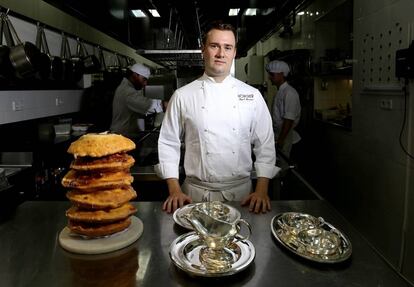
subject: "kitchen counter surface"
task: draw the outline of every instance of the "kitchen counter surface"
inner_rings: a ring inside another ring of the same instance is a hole
[[[0,286],[6,287],[13,286],[77,286],[265,286],[411,286],[382,260],[354,228],[335,210],[327,202],[319,200],[308,201],[272,201],[272,212],[258,215],[250,213],[238,203],[230,203],[241,211],[242,217],[252,225],[253,231],[250,240],[256,248],[256,257],[253,263],[245,270],[235,275],[223,278],[199,278],[189,276],[175,267],[169,257],[169,246],[174,239],[188,231],[174,223],[172,216],[161,211],[162,202],[134,202],[138,210],[137,215],[144,223],[144,232],[140,239],[130,246],[115,252],[99,255],[78,255],[67,252],[60,247],[58,241],[59,232],[66,226],[65,210],[70,206],[70,202],[26,202],[18,207],[12,219],[0,224]],[[301,258],[284,249],[273,237],[270,228],[270,221],[276,214],[290,211],[306,212],[316,216],[321,216],[346,234],[352,242],[353,252],[351,259],[338,264],[327,264],[315,263]]]

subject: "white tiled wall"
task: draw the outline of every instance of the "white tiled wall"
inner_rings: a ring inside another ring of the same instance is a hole
[[[35,91],[0,91],[0,124],[4,124],[33,119],[58,115],[76,112],[80,111],[83,90],[37,90]]]

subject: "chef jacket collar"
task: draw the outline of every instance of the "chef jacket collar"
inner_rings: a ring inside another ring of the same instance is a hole
[[[204,73],[202,77],[201,78],[202,82],[201,83],[201,89],[204,89],[206,83],[223,84],[232,88],[232,89],[236,88],[236,83],[233,77],[229,74],[221,83],[217,83],[214,78],[210,77],[206,74]]]
[[[202,77],[202,80],[206,81],[204,82],[214,83],[218,83],[214,78],[209,76],[205,73],[204,73]],[[226,82],[230,83],[232,81],[232,77],[230,74],[220,83],[228,83]]]
[[[282,82],[282,86],[281,84],[278,90],[282,90],[286,88],[288,84],[286,80],[283,84]]]

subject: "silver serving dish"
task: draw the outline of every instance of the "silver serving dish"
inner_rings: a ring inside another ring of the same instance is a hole
[[[283,246],[294,253],[304,258],[321,263],[338,263],[346,260],[352,255],[352,246],[350,241],[344,234],[329,223],[324,221],[322,217],[316,218],[309,214],[288,212],[277,215],[271,220],[271,227],[272,233],[278,242]]]
[[[193,207],[198,204],[203,204],[203,202],[199,203],[195,203],[186,205],[176,210],[173,214],[173,218],[175,222],[176,223],[181,226],[185,228],[190,230],[194,230],[194,229],[191,225],[184,217],[185,214],[188,214]],[[222,214],[228,218],[224,221],[233,222],[241,218],[241,215],[239,211],[235,208],[231,206],[226,204],[221,204],[225,207],[224,214]]]
[[[247,268],[253,261],[255,257],[255,249],[252,243],[248,240],[234,242],[224,249],[225,251],[233,257],[234,261],[231,265],[226,268],[211,269],[206,267],[200,260],[200,253],[205,246],[199,237],[195,232],[190,232],[175,239],[170,246],[170,250],[169,255],[174,264],[180,269],[192,275],[206,277],[221,277],[235,274]]]

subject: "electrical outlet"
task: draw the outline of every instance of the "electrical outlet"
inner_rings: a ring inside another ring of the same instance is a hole
[[[379,102],[380,108],[386,110],[392,110],[393,108],[393,104],[392,100],[388,99],[381,99]]]
[[[61,105],[64,103],[63,99],[59,97],[56,97],[55,102],[56,106],[60,106]]]
[[[14,100],[16,101],[12,101],[12,110],[15,111],[19,111],[23,110],[23,104],[21,100]]]

